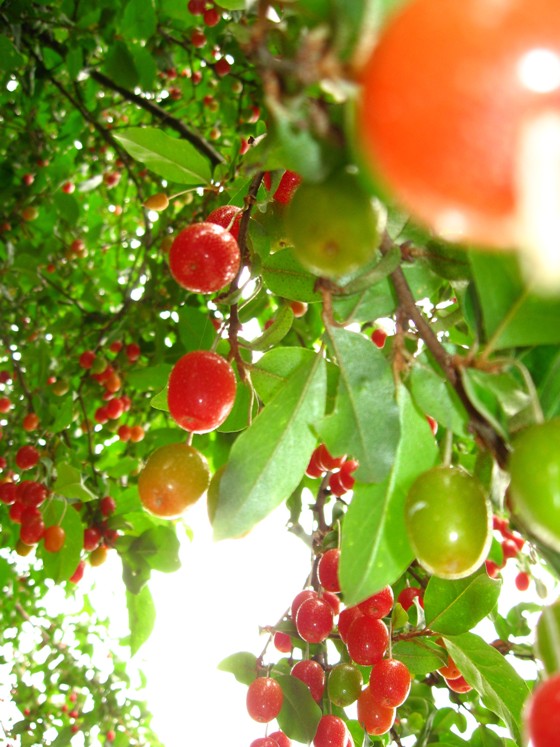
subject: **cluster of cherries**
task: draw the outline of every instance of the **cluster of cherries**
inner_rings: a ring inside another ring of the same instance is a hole
[[[498,563],[489,559],[485,562],[488,575],[492,578],[497,578],[500,572],[506,565],[510,559],[518,559],[525,544],[525,539],[519,534],[510,529],[508,519],[494,515],[493,520],[493,528],[502,538],[500,543],[502,552],[502,560]],[[531,580],[530,574],[525,570],[519,570],[515,579],[515,585],[519,591],[526,591],[529,587]]]
[[[340,662],[326,672],[318,658],[309,658],[295,662],[290,674],[305,683],[315,701],[320,705],[326,692],[331,703],[343,708],[356,703],[358,719],[367,733],[373,736],[380,736],[389,732],[395,721],[397,708],[404,703],[410,692],[412,677],[405,664],[390,655],[390,633],[384,618],[390,615],[395,603],[393,591],[390,585],[358,604],[341,609],[338,571],[340,551],[334,547],[323,553],[316,564],[320,590],[306,589],[297,594],[291,605],[290,617],[295,625],[298,637],[309,644],[321,644],[334,634],[346,645],[349,661]],[[268,723],[279,715],[283,702],[283,692],[279,682],[270,675],[257,677],[250,685],[247,694],[247,712],[257,722]],[[343,719],[333,715],[322,715],[313,740],[314,747],[352,747],[353,740]],[[450,689],[460,694],[472,689],[449,655],[447,663],[438,670]],[[406,587],[399,594],[397,601],[406,611],[415,603],[423,607],[422,588]],[[281,731],[253,741],[251,747],[284,747],[292,742]],[[281,653],[292,653],[292,641],[289,633],[279,630],[274,633],[274,645]],[[371,667],[365,688],[361,667]]]
[[[329,488],[332,494],[338,497],[342,496],[353,489],[355,483],[355,479],[352,474],[359,466],[357,460],[349,459],[345,456],[339,457],[333,457],[328,450],[325,444],[320,444],[314,451],[310,459],[306,472],[307,476],[313,478],[323,477],[327,473],[329,474],[328,481]]]

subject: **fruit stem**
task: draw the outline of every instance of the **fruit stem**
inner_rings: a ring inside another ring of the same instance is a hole
[[[443,443],[443,451],[442,460],[443,466],[447,467],[451,466],[452,458],[453,437],[453,433],[451,429],[447,429],[445,435]]]

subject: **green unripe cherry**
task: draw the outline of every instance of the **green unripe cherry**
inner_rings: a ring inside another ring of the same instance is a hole
[[[459,579],[470,575],[479,568],[485,559],[491,543],[491,509],[490,504],[478,481],[459,467],[438,466],[420,475],[414,483],[408,494],[405,504],[405,519],[408,536],[419,563],[433,575],[446,579]]]
[[[370,197],[363,189],[356,175],[338,170],[324,182],[317,184],[303,183],[297,190],[287,209],[286,220],[287,233],[293,244],[293,251],[298,260],[307,268],[316,274],[327,277],[338,277],[355,271],[372,259],[380,241],[379,216]]]
[[[529,426],[514,440],[512,453],[509,464],[510,480],[510,493],[513,510],[526,525],[528,530],[544,543],[556,551],[560,551],[560,417],[544,423]]]
[[[355,702],[361,693],[363,682],[362,672],[354,665],[346,662],[342,662],[333,667],[329,675],[327,687],[329,698],[334,705],[345,708]]]

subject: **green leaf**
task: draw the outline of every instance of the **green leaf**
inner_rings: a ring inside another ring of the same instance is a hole
[[[204,349],[210,349],[215,341],[216,335],[216,331],[212,323],[210,316],[207,311],[199,308],[188,306],[184,306],[178,310],[179,321],[178,326],[179,337],[182,343],[188,351]]]
[[[279,344],[289,332],[293,324],[294,316],[291,307],[286,305],[281,307],[278,311],[276,317],[271,325],[260,336],[249,342],[242,340],[243,346],[253,350],[265,350]]]
[[[132,543],[129,552],[143,557],[151,568],[163,572],[173,572],[179,569],[181,566],[179,555],[180,544],[175,529],[171,527],[161,526],[156,526],[146,531]]]
[[[409,565],[414,556],[408,540],[404,518],[404,504],[409,488],[417,477],[437,462],[437,448],[426,419],[415,408],[405,387],[401,386],[398,391],[398,399],[402,435],[390,475],[383,483],[374,485],[356,484],[353,498],[344,520],[340,564],[340,579],[346,605],[356,604],[399,578]]]
[[[281,685],[284,697],[281,711],[277,718],[278,724],[290,739],[307,744],[313,739],[323,712],[313,698],[307,685],[297,678],[290,675],[276,675],[275,677]]]
[[[268,288],[275,294],[284,298],[306,302],[321,301],[321,295],[314,290],[317,281],[317,277],[308,272],[297,260],[289,249],[283,249],[269,256],[265,261],[262,268],[263,278]]]
[[[78,221],[80,217],[80,207],[78,202],[75,197],[58,191],[53,197],[53,202],[57,211],[62,218],[71,225],[75,225]]]
[[[208,159],[200,154],[198,150],[190,143],[167,135],[159,129],[149,128],[131,127],[114,136],[133,158],[143,163],[150,169],[161,177],[180,184],[201,186],[209,183],[211,175],[210,165]]]
[[[455,635],[469,631],[485,617],[491,613],[497,603],[502,585],[501,581],[491,579],[484,570],[466,578],[457,580],[445,580],[433,576],[428,583],[424,596],[424,608],[427,627],[439,633],[446,635]]]
[[[512,347],[553,344],[560,344],[560,325],[556,322],[560,316],[560,297],[545,298],[532,295],[522,281],[518,263],[516,257],[504,254],[494,254],[471,251],[470,256],[479,301],[481,305],[486,336],[492,341],[492,349],[497,350]]]
[[[69,427],[73,420],[73,403],[72,396],[70,395],[63,398],[56,411],[56,416],[54,422],[49,426],[49,430],[53,433],[58,433]]]
[[[548,675],[550,675],[560,671],[560,603],[556,603],[549,606],[545,607],[538,621],[536,635],[536,652],[543,664]]]
[[[150,636],[155,623],[156,611],[154,603],[150,592],[148,586],[144,585],[138,594],[134,594],[127,590],[126,595],[129,618],[130,634],[130,643],[131,655],[134,656]]]
[[[218,6],[229,10],[244,10],[246,5],[246,0],[218,0],[216,3]]]
[[[391,367],[381,352],[364,335],[337,328],[327,329],[331,349],[340,370],[339,387],[334,411],[323,419],[317,426],[317,430],[332,454],[349,454],[360,463],[356,474],[357,479],[364,482],[378,482],[384,479],[393,465],[400,434],[398,407],[396,403],[394,381]]]
[[[508,661],[494,648],[473,633],[465,633],[459,636],[445,637],[446,648],[467,681],[481,696],[486,706],[497,714],[507,724],[515,741],[520,741],[522,730],[522,709],[529,692],[528,686]]]
[[[528,393],[522,389],[517,380],[509,373],[494,374],[466,367],[462,372],[462,379],[465,390],[474,405],[489,421],[493,426],[504,438],[508,438],[510,420],[523,410],[530,407],[531,403]]]
[[[229,656],[222,660],[217,666],[218,670],[231,673],[233,674],[236,680],[242,684],[250,685],[257,675],[257,659],[254,654],[247,652],[240,652]]]
[[[290,377],[304,361],[311,361],[316,356],[313,352],[305,348],[299,347],[279,347],[271,350],[264,354],[255,365],[251,371],[251,379],[259,397],[265,404],[278,392]]]
[[[78,513],[64,501],[58,500],[52,500],[43,513],[43,519],[46,527],[55,524],[60,524],[65,532],[65,542],[63,548],[57,553],[52,553],[45,550],[43,544],[39,544],[38,555],[42,557],[45,575],[58,583],[68,580],[74,573],[79,563],[83,547],[84,527]]]
[[[25,57],[19,53],[12,43],[4,33],[0,37],[0,58],[2,61],[2,71],[4,74],[9,73],[25,64]]]
[[[290,378],[286,384],[262,410],[248,429],[239,436],[232,447],[230,459],[220,482],[220,496],[213,526],[215,539],[222,539],[242,535],[290,496],[301,480],[316,442],[311,428],[323,414],[326,394],[326,377],[324,360],[317,354],[313,360],[303,363]]]
[[[136,39],[147,40],[155,33],[157,25],[157,19],[152,0],[129,0],[124,10],[121,26],[122,33],[128,39]]]
[[[468,415],[455,390],[446,378],[436,373],[429,364],[425,355],[417,357],[410,375],[410,385],[413,398],[421,410],[428,415],[434,417],[441,426],[452,431],[456,434],[463,437],[467,435]]]
[[[87,502],[97,498],[83,483],[80,471],[71,465],[65,462],[56,464],[56,472],[57,476],[53,486],[53,491],[64,497]]]
[[[392,648],[392,653],[393,657],[403,662],[408,668],[412,675],[424,675],[434,671],[447,663],[447,657],[440,647],[425,638],[415,638],[409,640],[397,641]]]
[[[138,73],[135,66],[133,58],[126,44],[122,41],[118,40],[112,44],[107,53],[103,67],[103,73],[115,82],[125,88],[132,89],[138,84]],[[115,139],[121,139],[118,135]]]
[[[127,374],[127,383],[135,388],[145,391],[151,389],[160,389],[166,387],[172,367],[171,364],[161,363],[154,366],[142,368],[136,368]]]

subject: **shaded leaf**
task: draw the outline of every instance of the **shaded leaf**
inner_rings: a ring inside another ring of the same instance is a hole
[[[259,397],[265,404],[270,400],[304,361],[310,361],[316,356],[313,352],[302,347],[279,347],[271,350],[264,354],[255,365],[251,372],[251,379]]]
[[[249,652],[240,652],[231,655],[222,660],[217,667],[220,671],[232,673],[238,682],[246,685],[250,685],[257,675],[257,659],[255,655]]]
[[[284,697],[281,711],[277,718],[278,724],[288,737],[298,742],[309,743],[314,737],[322,712],[320,708],[313,698],[307,685],[297,678],[290,675],[276,675],[275,677],[281,685]]]
[[[409,640],[397,641],[392,648],[392,653],[393,657],[403,662],[408,668],[411,674],[424,675],[434,671],[447,663],[447,656],[440,646],[438,646],[429,640],[424,638],[416,638]]]
[[[263,279],[270,290],[277,295],[292,300],[307,302],[320,301],[322,296],[314,290],[318,278],[306,270],[297,260],[289,249],[283,249],[269,256],[263,264]]]
[[[130,643],[131,655],[134,656],[140,648],[148,639],[154,627],[156,615],[155,605],[148,587],[145,584],[139,593],[134,594],[127,590],[126,595],[129,618],[130,634]]]
[[[430,579],[424,594],[424,605],[426,624],[430,629],[440,633],[454,635],[466,632],[470,630],[493,610],[497,603],[502,585],[501,581],[492,579],[483,571],[463,579],[453,580],[440,579],[434,576]]]
[[[58,463],[56,466],[57,477],[53,485],[53,491],[67,498],[84,501],[96,500],[96,496],[83,484],[81,474],[78,469],[67,463]]]
[[[560,671],[560,603],[556,603],[544,608],[537,625],[536,640],[536,653],[544,665],[546,671],[549,675]]]

